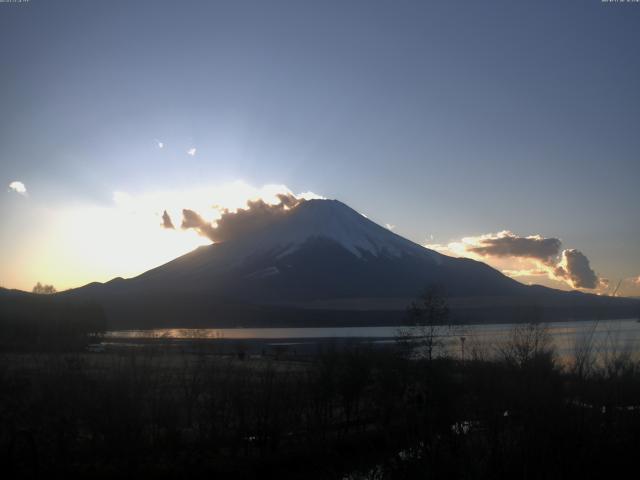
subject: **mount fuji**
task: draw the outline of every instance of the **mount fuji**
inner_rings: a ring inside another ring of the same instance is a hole
[[[60,295],[96,301],[102,304],[112,325],[118,328],[173,326],[178,327],[229,326],[282,326],[390,324],[402,322],[406,305],[429,285],[438,285],[448,295],[454,317],[461,321],[510,321],[517,312],[532,308],[546,319],[580,318],[599,309],[617,307],[621,312],[635,307],[635,302],[521,284],[483,263],[464,258],[453,258],[420,246],[378,225],[338,200],[307,200],[281,212],[236,238],[202,247],[131,279],[118,278],[105,283],[93,283]]]

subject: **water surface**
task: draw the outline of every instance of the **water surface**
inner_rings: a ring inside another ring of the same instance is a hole
[[[107,332],[107,338],[117,339],[228,340],[243,340],[286,341],[290,344],[294,344],[298,341],[320,341],[328,339],[365,339],[378,343],[395,341],[400,330],[411,331],[412,327],[390,327],[379,326],[373,327],[247,328],[173,329],[129,330]],[[567,355],[574,351],[577,345],[590,342],[596,352],[628,351],[634,353],[640,352],[640,323],[635,319],[617,320],[552,322],[544,324],[559,355]],[[517,324],[485,324],[450,327],[438,327],[436,334],[454,353],[464,343],[468,351],[479,346],[493,348],[508,340]]]

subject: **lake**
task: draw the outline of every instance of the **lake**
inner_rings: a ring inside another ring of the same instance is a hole
[[[401,328],[412,329],[409,327],[379,327],[285,328],[162,329],[112,331],[107,333],[105,340],[146,340],[159,339],[179,341],[194,340],[245,340],[260,341],[267,345],[289,345],[319,343],[333,340],[351,340],[378,344],[394,342]],[[591,339],[594,350],[598,353],[621,351],[628,351],[635,354],[640,352],[640,323],[635,319],[556,322],[545,324],[558,354],[562,357],[572,354],[577,344]],[[473,348],[493,348],[508,340],[516,324],[458,325],[454,328],[439,327],[437,334],[454,354],[461,350],[463,336],[468,353]]]

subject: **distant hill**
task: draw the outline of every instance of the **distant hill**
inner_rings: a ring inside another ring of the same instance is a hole
[[[483,263],[468,259],[449,257],[416,244],[376,224],[337,200],[310,200],[302,203],[250,233],[239,238],[202,247],[131,279],[118,278],[106,283],[94,283],[56,296],[95,300],[104,306],[111,325],[116,328],[171,326],[214,326],[353,325],[402,323],[407,304],[429,285],[438,284],[449,295],[455,320],[468,322],[516,321],[522,319],[558,320],[571,318],[616,317],[630,316],[640,303],[630,299],[603,297],[521,284]]]
[[[103,308],[94,301],[88,301],[82,298],[72,298],[56,295],[41,295],[0,288],[0,350],[74,350],[82,347],[91,341],[92,335],[104,332],[107,324]]]

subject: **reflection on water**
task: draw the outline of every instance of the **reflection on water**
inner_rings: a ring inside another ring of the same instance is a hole
[[[636,355],[640,354],[640,323],[635,319],[621,319],[619,320],[557,322],[546,324],[546,328],[556,353],[562,361],[566,360],[575,355],[578,349],[590,348],[592,354],[598,357],[609,354],[626,353]],[[510,324],[506,325],[487,325],[466,327],[463,334],[457,336],[465,336],[467,342],[488,350],[494,349],[510,339],[511,334],[516,325]],[[460,344],[458,338],[458,349]]]
[[[113,331],[106,335],[111,338],[132,339],[226,339],[237,340],[241,339],[254,340],[300,340],[341,338],[368,339],[375,342],[383,342],[392,340],[398,335],[399,327],[328,327],[324,328],[235,328],[213,329],[164,329]],[[548,331],[552,339],[557,352],[561,356],[571,354],[578,343],[590,340],[597,354],[603,351],[622,350],[636,353],[640,351],[640,322],[634,319],[621,320],[556,322],[547,324]],[[454,328],[439,328],[438,335],[448,340],[451,350],[455,353],[455,346],[460,344],[460,337],[464,337],[467,345],[490,347],[499,344],[507,339],[515,324],[458,325]]]

